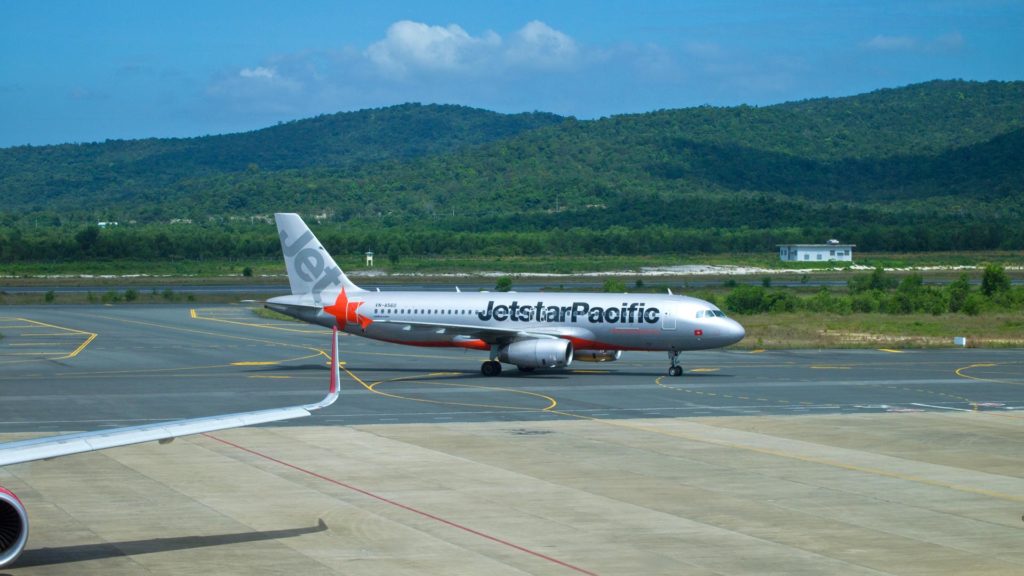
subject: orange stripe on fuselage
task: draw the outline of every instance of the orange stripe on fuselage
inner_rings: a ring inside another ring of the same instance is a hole
[[[489,351],[492,346],[480,339],[453,341],[410,341],[381,338],[373,338],[375,339],[391,343],[421,347],[455,347],[476,350]],[[576,350],[610,350],[633,351],[645,351],[660,350],[660,348],[634,347],[611,344],[570,336],[558,336],[571,342]]]
[[[422,347],[456,347],[468,349],[489,351],[492,347],[481,339],[454,341],[409,341],[378,338],[380,340],[392,343]]]

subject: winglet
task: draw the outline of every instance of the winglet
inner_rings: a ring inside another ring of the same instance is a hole
[[[311,411],[321,409],[331,405],[337,400],[340,392],[340,368],[338,338],[339,340],[337,326],[332,329],[332,344],[330,378],[329,390],[324,399],[317,403],[304,406],[304,408]]]

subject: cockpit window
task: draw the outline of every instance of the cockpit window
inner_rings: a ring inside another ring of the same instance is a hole
[[[701,310],[697,311],[696,316],[697,319],[708,317],[706,318],[717,317],[727,317],[721,310],[717,309],[708,309],[706,310]]]

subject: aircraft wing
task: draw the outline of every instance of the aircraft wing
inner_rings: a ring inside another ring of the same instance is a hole
[[[338,336],[336,328],[333,333],[329,392],[319,403],[189,419],[106,430],[52,436],[0,444],[0,466],[26,462],[152,441],[168,441],[177,437],[308,416],[314,411],[331,405],[338,398],[340,374],[338,355]]]

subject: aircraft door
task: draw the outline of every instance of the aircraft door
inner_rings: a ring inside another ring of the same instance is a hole
[[[676,330],[676,319],[671,310],[666,310],[662,316],[662,331],[672,331]]]

